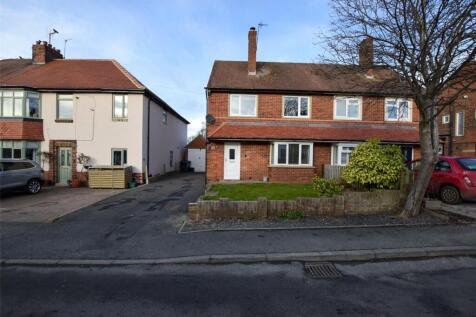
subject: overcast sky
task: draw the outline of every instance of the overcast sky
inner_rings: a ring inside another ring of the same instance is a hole
[[[192,123],[189,127],[189,135],[194,134],[200,127],[205,115],[205,95],[204,91],[214,60],[247,60],[247,32],[250,26],[256,26],[260,21],[269,25],[260,30],[258,49],[258,61],[282,61],[313,62],[318,53],[315,34],[325,29],[329,19],[328,0],[306,1],[218,1],[179,1],[175,0],[163,1],[64,1],[0,0],[0,58],[31,57],[31,46],[35,40],[47,40],[49,30],[54,28],[60,32],[53,37],[52,44],[63,51],[65,39],[72,39],[67,43],[66,58],[83,58],[116,59],[143,83],[167,102]]]

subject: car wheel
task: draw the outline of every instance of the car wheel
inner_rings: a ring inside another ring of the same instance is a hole
[[[37,179],[32,179],[27,183],[26,190],[31,194],[35,194],[39,192],[41,188],[41,184],[39,180]]]
[[[457,204],[461,202],[461,197],[459,191],[456,187],[448,185],[449,186],[445,186],[440,189],[440,197],[443,202],[449,204]]]

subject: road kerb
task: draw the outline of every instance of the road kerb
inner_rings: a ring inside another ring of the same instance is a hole
[[[141,265],[206,264],[254,263],[267,262],[348,262],[361,261],[415,259],[433,257],[470,256],[476,256],[476,245],[474,246],[455,246],[407,248],[389,249],[324,251],[312,252],[274,253],[250,254],[229,254],[207,255],[190,256],[156,259],[41,259],[0,259],[0,266],[118,266]]]

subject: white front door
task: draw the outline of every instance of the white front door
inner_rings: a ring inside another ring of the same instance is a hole
[[[224,149],[224,180],[240,180],[240,144],[225,144]]]

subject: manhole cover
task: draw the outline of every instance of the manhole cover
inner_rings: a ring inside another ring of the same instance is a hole
[[[313,278],[337,278],[342,276],[342,275],[332,263],[320,262],[318,263],[307,263],[304,265],[304,269],[306,273],[310,275]]]

